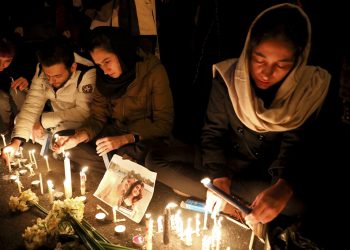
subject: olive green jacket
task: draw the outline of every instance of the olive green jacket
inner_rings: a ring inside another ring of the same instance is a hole
[[[125,94],[118,98],[109,98],[102,95],[96,87],[93,99],[91,110],[91,115],[80,130],[87,131],[90,140],[94,139],[107,123],[107,120],[111,120],[117,129],[126,133],[135,133],[140,135],[142,139],[151,139],[159,137],[166,137],[170,135],[172,129],[174,112],[172,95],[169,84],[167,73],[164,67],[154,55],[145,53],[141,51],[139,54],[144,60],[136,63],[136,78],[128,87]]]

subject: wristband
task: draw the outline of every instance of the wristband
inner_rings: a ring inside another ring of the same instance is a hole
[[[133,134],[134,139],[134,143],[136,143],[140,141],[140,136],[137,134]]]

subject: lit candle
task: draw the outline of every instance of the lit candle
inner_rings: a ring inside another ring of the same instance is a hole
[[[48,156],[46,155],[44,156],[47,168],[47,171],[50,172],[51,171],[50,168],[48,160]]]
[[[1,135],[3,142],[4,147],[6,147],[7,146],[5,136],[6,135],[2,134]]]
[[[47,183],[48,187],[48,191],[49,203],[52,204],[53,202],[53,184],[51,180],[48,180]]]
[[[180,209],[178,210],[177,211],[175,215],[175,223],[176,233],[179,237],[180,235],[180,225],[181,215],[181,211]]]
[[[117,234],[121,234],[125,232],[126,228],[126,226],[124,225],[117,225],[114,229]]]
[[[98,221],[104,221],[105,217],[106,219],[106,214],[102,212],[100,212],[96,214],[95,217]]]
[[[163,232],[163,216],[159,216],[157,220],[158,232],[157,230],[158,233]]]
[[[64,180],[64,190],[66,199],[68,199],[72,197],[72,192],[70,184],[66,181],[68,180]]]
[[[147,234],[147,239],[146,250],[152,250],[153,244],[153,220],[154,219],[150,218],[149,219]]]
[[[185,230],[185,243],[187,246],[191,246],[192,244],[192,226],[191,228],[192,219],[190,218],[188,218],[187,222],[187,226]]]
[[[45,193],[43,191],[43,186],[42,175],[43,174],[39,173],[40,188],[41,194]]]
[[[113,217],[113,222],[116,223],[117,221],[116,215],[117,207],[118,206],[114,206],[112,207]]]
[[[85,195],[86,189],[86,181],[87,179],[86,172],[88,169],[88,167],[84,167],[80,172],[80,185],[81,195]]]
[[[70,198],[72,194],[72,188],[71,171],[70,160],[68,156],[69,156],[69,153],[66,153],[65,155],[64,164],[65,174],[65,178],[67,193],[70,194],[69,197]],[[66,197],[67,199],[67,196]]]
[[[19,148],[20,156],[23,160],[23,148],[21,145]]]
[[[35,154],[35,150],[32,150],[33,163],[35,164],[36,168],[37,169],[38,169],[37,160],[36,162]]]
[[[197,236],[201,235],[200,234],[200,216],[197,212],[196,217],[196,222],[195,227],[196,225],[195,231]]]
[[[205,213],[204,217],[203,230],[207,230],[208,228],[207,229],[208,214],[208,209],[206,204],[205,206]]]

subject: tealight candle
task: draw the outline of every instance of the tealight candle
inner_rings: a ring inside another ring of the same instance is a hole
[[[87,197],[85,196],[80,196],[76,198],[84,203],[86,203],[87,199]]]
[[[126,230],[126,226],[124,225],[117,225],[114,229],[117,234],[120,234],[125,232]]]
[[[132,240],[133,243],[138,246],[142,246],[143,245],[145,240],[143,236],[141,235],[137,235],[133,237]]]
[[[98,221],[104,221],[106,217],[106,214],[102,212],[100,212],[96,214],[95,217]]]
[[[35,180],[31,182],[31,186],[35,187],[39,187],[40,183],[40,180]]]
[[[11,174],[10,179],[11,182],[15,182],[17,180],[17,176],[16,175],[12,175]]]
[[[55,200],[58,200],[62,198],[64,194],[62,193],[64,192],[54,192],[54,194],[53,195]]]
[[[25,175],[28,171],[26,169],[22,169],[20,170],[19,171],[20,176],[21,175]]]

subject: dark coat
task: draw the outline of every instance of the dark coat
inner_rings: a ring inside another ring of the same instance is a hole
[[[235,112],[230,99],[226,85],[221,77],[220,79],[214,79],[208,106],[206,120],[202,134],[202,145],[203,165],[210,171],[211,178],[228,177],[239,174],[242,176],[256,177],[260,179],[271,180],[271,176],[274,178],[282,178],[286,180],[293,186],[295,176],[297,176],[299,171],[299,167],[303,157],[303,148],[305,145],[301,139],[306,137],[306,129],[313,118],[297,129],[285,132],[273,132],[259,133],[248,128],[240,121]]]

